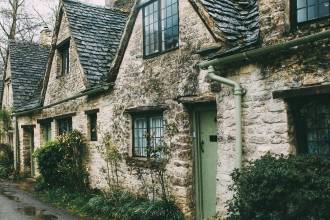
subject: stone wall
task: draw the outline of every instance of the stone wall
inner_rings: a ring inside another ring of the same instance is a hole
[[[5,73],[6,71],[6,77],[3,83],[4,83],[3,88],[2,103],[2,107],[9,109],[13,106],[13,92],[11,80],[11,66],[10,57],[9,55],[8,60],[7,67]]]
[[[70,38],[70,43],[69,54],[70,52],[69,61],[69,74],[61,75],[60,70],[61,72],[60,63],[61,63],[60,56],[58,50],[56,50],[53,62],[52,63],[47,91],[45,97],[45,105],[51,104],[69,97],[75,95],[86,88],[86,79],[83,74],[83,70],[80,64],[79,57],[77,53],[76,46],[74,40],[71,36],[69,26],[69,22],[64,12],[61,24],[58,37],[57,44],[58,45]]]
[[[217,73],[241,83],[242,87],[246,89],[246,93],[243,98],[243,162],[254,160],[268,152],[279,154],[287,154],[296,152],[295,138],[293,134],[293,127],[291,117],[290,106],[284,100],[272,98],[272,91],[295,88],[299,88],[330,83],[330,65],[328,61],[330,57],[329,49],[330,43],[329,39],[297,47],[282,53],[272,54],[265,56],[249,64],[243,63],[225,67]],[[221,93],[217,93],[219,134],[220,139],[219,146],[219,164],[217,176],[218,184],[218,210],[221,216],[226,215],[225,203],[233,195],[227,188],[232,183],[229,175],[234,167],[235,124],[234,117],[234,102],[232,89],[222,85]],[[304,36],[324,30],[330,26],[329,19],[322,20],[313,24],[300,25],[296,31],[290,25],[289,14],[289,1],[274,1],[264,0],[259,2],[261,29],[262,45],[270,45]]]
[[[198,96],[215,95],[217,99],[218,129],[219,142],[217,176],[217,209],[221,217],[226,214],[225,203],[232,195],[228,188],[231,183],[230,175],[234,166],[235,125],[233,91],[224,85],[217,92],[211,93],[209,81],[205,79],[206,71],[199,71],[195,66],[202,59],[194,53],[204,45],[214,43],[211,35],[188,1],[180,1],[180,48],[150,59],[143,59],[142,40],[142,14],[139,13],[121,65],[114,90],[94,98],[81,98],[44,110],[38,115],[31,117],[20,117],[19,122],[19,129],[21,124],[36,123],[36,118],[46,118],[74,112],[73,121],[73,128],[82,131],[87,137],[88,131],[86,110],[99,108],[98,116],[99,140],[95,142],[87,141],[89,145],[89,172],[92,186],[102,188],[106,187],[105,175],[102,171],[105,163],[95,146],[100,145],[105,134],[110,133],[115,144],[123,154],[132,155],[132,117],[124,111],[131,107],[163,105],[169,107],[164,111],[165,129],[165,142],[171,146],[171,159],[167,167],[171,192],[175,197],[178,204],[185,212],[188,219],[192,217],[194,212],[193,195],[193,172],[191,122],[188,110],[175,100],[181,96],[194,95]],[[256,159],[267,152],[288,154],[295,151],[288,105],[282,100],[273,99],[272,91],[312,85],[330,83],[329,42],[323,41],[318,43],[302,46],[284,53],[266,56],[259,60],[249,64],[237,64],[225,68],[217,73],[241,83],[246,92],[243,98],[243,162]],[[262,44],[267,45],[294,38],[321,30],[326,26],[325,21],[309,27],[305,26],[294,32],[289,32],[288,1],[263,0],[259,2],[261,21],[261,30]],[[46,97],[46,104],[68,97],[84,89],[85,84],[73,41],[71,50],[70,66],[73,74],[60,78],[56,78],[56,62],[54,62]],[[123,161],[119,170],[120,182],[125,188],[140,194],[144,183],[135,167]],[[59,42],[70,35],[65,18],[60,33]],[[37,124],[35,132],[35,143],[40,146],[40,126]],[[56,136],[56,122],[52,121],[53,138]],[[141,167],[144,173],[149,170]],[[21,132],[19,140],[23,140]]]

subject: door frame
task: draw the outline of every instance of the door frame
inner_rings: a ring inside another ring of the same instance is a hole
[[[27,132],[30,137],[29,136],[30,142],[29,156],[30,158],[30,169],[31,169],[29,174],[27,174],[34,178],[35,174],[35,162],[33,157],[34,149],[35,151],[34,134],[34,128],[37,126],[33,125],[22,125],[23,133],[23,139],[26,132]],[[24,146],[22,148],[22,150],[25,149],[26,146]],[[23,144],[24,145],[24,139],[22,142]],[[24,162],[23,163],[24,165]]]
[[[217,112],[216,102],[211,102],[209,103],[201,103],[189,106],[191,111],[192,131],[191,131],[193,139],[193,173],[194,185],[193,189],[194,193],[194,201],[196,209],[195,215],[197,220],[202,220],[204,214],[203,207],[203,201],[202,196],[203,198],[202,186],[203,184],[201,176],[202,169],[201,164],[201,150],[200,146],[201,142],[200,131],[200,112],[213,111]]]

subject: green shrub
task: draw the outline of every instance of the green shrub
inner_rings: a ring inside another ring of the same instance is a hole
[[[246,220],[255,219],[286,220],[295,219],[316,219],[320,220],[325,219],[330,219],[330,160],[313,156],[272,156],[269,154],[251,163],[240,171],[236,170],[232,175],[234,183],[231,188],[234,192],[233,200],[229,202],[228,207],[229,215],[228,219],[242,219]]]
[[[85,189],[87,185],[88,176],[84,165],[83,158],[85,148],[85,144],[83,140],[83,136],[78,131],[74,131],[58,137],[57,140],[49,142],[35,152],[34,156],[36,157],[41,177],[38,187],[42,188],[45,187],[64,187],[70,189],[78,190]]]
[[[0,145],[0,178],[8,178],[8,177],[13,171],[13,166],[14,162],[13,153],[11,148],[9,145],[1,144]]]

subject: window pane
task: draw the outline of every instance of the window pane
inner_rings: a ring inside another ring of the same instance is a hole
[[[178,22],[179,24],[178,12],[177,7],[178,9],[178,4],[177,0],[171,1],[173,0],[162,0],[162,8],[163,8],[161,16],[162,18],[162,50],[169,50],[169,49],[178,47],[178,41],[179,29]]]
[[[145,118],[139,118],[134,120],[134,156],[147,156],[147,123]]]
[[[330,103],[327,101],[314,101],[309,104],[303,108],[302,107],[301,114],[305,118],[304,121],[305,121],[307,146],[308,153],[323,156],[330,156],[330,120],[328,120],[330,117],[329,109],[330,111]]]
[[[319,10],[318,8],[319,12],[319,17],[321,17],[328,16],[329,14],[329,1],[320,1],[319,6]]]
[[[90,134],[90,140],[93,141],[97,141],[97,114],[90,114],[89,117]]]
[[[316,10],[316,6],[310,6],[312,7],[308,7],[308,20],[315,19],[316,17],[316,12],[317,14]]]
[[[65,118],[67,119],[62,119],[58,121],[59,133],[61,135],[65,133],[71,132],[72,130],[72,119],[70,118]]]
[[[297,20],[298,22],[302,22],[307,21],[307,17],[306,10],[304,7],[303,9],[299,9],[297,13]]]
[[[150,142],[151,148],[155,150],[153,155],[151,156],[158,157],[162,155],[160,153],[161,149],[161,143],[163,136],[163,118],[162,116],[158,116],[156,117],[151,117],[149,123],[150,121]]]
[[[304,7],[306,7],[306,0],[297,0],[297,7],[298,9]],[[316,1],[314,0],[307,0],[310,1]]]
[[[308,6],[313,6],[314,5],[315,6],[317,2],[317,0],[307,0]]]
[[[158,18],[159,16],[158,1],[154,1],[156,2],[152,3],[144,8],[144,52],[147,56],[152,54],[155,53],[159,52],[158,48],[159,42],[159,37]]]

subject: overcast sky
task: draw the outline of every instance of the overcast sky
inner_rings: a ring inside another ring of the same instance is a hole
[[[26,6],[33,14],[34,10],[36,10],[42,15],[47,17],[51,15],[52,11],[51,9],[57,6],[59,1],[60,0],[26,0]],[[105,6],[104,5],[105,0],[79,0],[79,1],[97,5]]]

